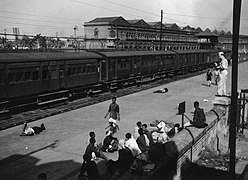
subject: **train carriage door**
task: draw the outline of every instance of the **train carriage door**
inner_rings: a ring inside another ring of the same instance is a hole
[[[102,60],[101,62],[100,60],[100,69],[101,73],[100,71],[101,74],[100,81],[104,81],[107,80],[107,73],[106,69],[107,71],[106,67],[107,65],[106,60]]]
[[[46,62],[42,64],[41,67],[41,86],[42,84],[41,91],[44,92],[49,91],[49,64],[50,63]]]
[[[50,64],[50,80],[49,78],[50,82],[49,87],[50,89],[48,90],[55,90],[59,89],[59,77],[58,79],[59,74],[58,67],[58,63],[56,61],[52,61]]]
[[[133,75],[133,62],[134,58],[132,57],[129,58],[129,63],[130,75]]]
[[[7,70],[6,72],[7,66],[3,64],[1,65],[0,66],[0,93],[1,91],[0,95],[0,99],[2,99],[6,97],[7,97],[7,79],[6,81],[7,77]]]
[[[58,73],[59,79],[59,88],[63,88],[62,89],[66,87],[65,73],[66,71],[65,70],[66,64],[65,66],[65,61],[63,61],[59,63],[59,75]]]
[[[138,57],[137,58],[137,65],[136,63],[137,69],[137,73],[140,74],[141,72],[141,56],[140,56]]]
[[[112,77],[115,78],[117,77],[117,59],[113,59],[111,60],[112,70]]]

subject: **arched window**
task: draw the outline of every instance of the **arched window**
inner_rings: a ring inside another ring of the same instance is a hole
[[[98,37],[98,31],[99,33],[98,28],[95,28],[94,31],[94,36],[97,37]]]

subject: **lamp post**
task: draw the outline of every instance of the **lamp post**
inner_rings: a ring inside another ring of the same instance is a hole
[[[74,36],[75,48],[75,52],[77,47],[78,46],[77,43],[76,36],[76,32],[78,29],[78,27],[76,25],[74,28],[74,34],[75,38]]]
[[[4,45],[4,50],[6,47],[6,41],[7,39],[6,34],[7,30],[8,29],[4,28],[4,39],[3,43]]]

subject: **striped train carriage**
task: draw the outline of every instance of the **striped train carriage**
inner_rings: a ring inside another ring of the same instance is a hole
[[[47,93],[65,89],[69,92],[78,87],[87,87],[86,89],[98,84],[109,84],[114,81],[120,86],[128,82],[135,82],[147,78],[158,78],[202,70],[209,67],[213,67],[214,63],[219,61],[218,56],[218,51],[212,50],[174,50],[172,51],[123,51],[101,52],[92,52],[88,51],[80,52],[67,52],[45,53],[5,53],[0,55],[0,97],[1,101],[7,100],[13,98],[34,95],[38,95],[43,93]],[[230,58],[231,52],[227,52],[226,56]]]

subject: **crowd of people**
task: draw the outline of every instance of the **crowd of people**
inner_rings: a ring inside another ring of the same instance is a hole
[[[156,166],[161,163],[156,154],[166,152],[164,145],[167,146],[168,144],[173,147],[176,153],[176,146],[171,144],[169,140],[172,137],[183,129],[179,124],[168,123],[162,120],[157,120],[150,124],[151,128],[152,129],[148,130],[148,125],[140,121],[136,122],[133,132],[126,133],[124,139],[119,139],[113,136],[118,131],[114,131],[110,129],[105,133],[106,135],[102,142],[96,144],[96,134],[92,130],[89,134],[89,138],[87,141],[87,146],[85,152],[83,156],[83,162],[79,179],[84,177],[87,173],[87,178],[94,180],[100,179],[100,174],[95,161],[98,157],[104,160],[108,170],[108,175],[107,179],[121,175],[131,169],[135,163],[135,169],[137,169],[137,166],[143,166],[150,163]],[[184,126],[192,126],[198,128],[203,128],[207,126],[205,114],[203,108],[199,108],[199,102],[195,100],[194,105],[195,110],[194,112],[193,119],[189,121],[188,125],[184,124]],[[112,97],[112,101],[104,118],[106,118],[109,114],[109,118],[108,122],[117,126],[117,120],[120,120],[120,110],[119,106],[116,101],[116,97]],[[112,153],[116,151],[118,152],[118,159],[114,161],[108,158],[104,153]],[[175,152],[168,152],[169,154],[173,154]]]

